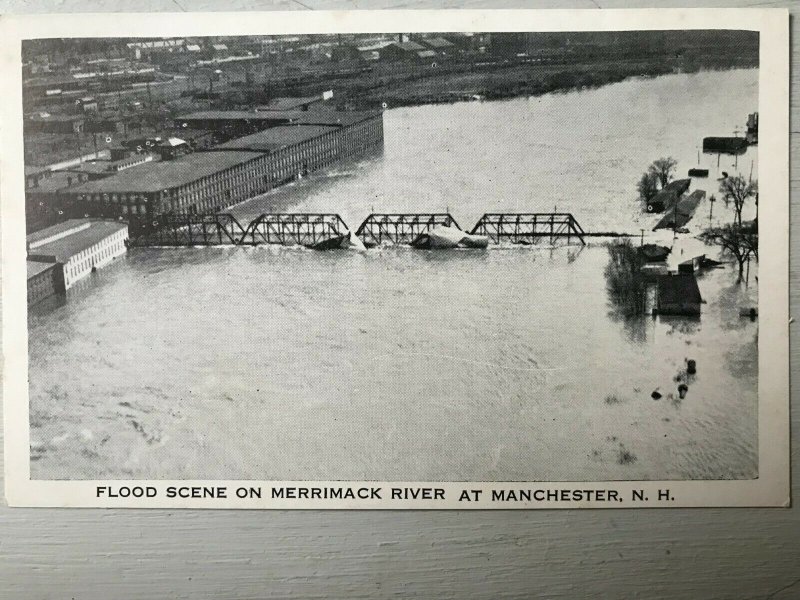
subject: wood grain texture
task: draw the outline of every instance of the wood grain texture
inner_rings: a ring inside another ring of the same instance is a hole
[[[800,509],[752,509],[487,512],[256,512],[64,509],[10,509],[0,505],[0,599],[131,598],[393,597],[454,598],[473,597],[777,599],[800,598]],[[127,10],[231,10],[383,8],[504,7],[619,8],[637,6],[782,6],[800,14],[797,2],[732,0],[627,2],[623,0],[549,0],[545,2],[470,0],[283,0],[269,1],[177,0],[0,0],[0,12],[63,12]],[[800,152],[800,91],[796,77],[792,78],[792,150],[791,199],[795,211],[800,201],[800,179],[797,156]],[[791,305],[794,314],[800,305],[800,244],[791,244]],[[792,443],[794,497],[800,497],[800,443]],[[800,432],[800,403],[792,393],[792,430]],[[792,371],[796,376],[800,357],[793,330]],[[798,60],[797,19],[793,20],[793,56]],[[792,220],[792,240],[798,239],[800,219]]]

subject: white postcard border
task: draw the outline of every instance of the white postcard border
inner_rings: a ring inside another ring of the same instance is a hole
[[[2,236],[3,380],[6,499],[11,506],[198,508],[344,509],[451,508],[617,508],[667,506],[789,506],[789,299],[788,276],[789,240],[789,17],[786,9],[636,9],[630,10],[472,10],[195,13],[80,14],[0,17],[0,66],[5,92],[0,99],[0,231]],[[666,29],[740,29],[760,32],[759,102],[760,112],[760,195],[768,202],[759,206],[760,238],[758,458],[760,474],[756,480],[690,481],[534,482],[321,482],[116,480],[90,481],[46,481],[30,479],[27,363],[27,309],[25,275],[25,233],[20,44],[22,39],[61,37],[152,37],[376,32],[661,30]],[[300,488],[381,489],[381,499],[324,499],[288,498]],[[227,498],[167,498],[168,487],[183,488],[192,486],[225,487]],[[156,498],[97,497],[97,487],[125,487],[154,488]],[[391,499],[391,488],[443,489],[444,499]],[[539,490],[534,501],[492,501],[492,490]],[[586,500],[592,493],[575,498],[575,490],[617,490],[621,501]],[[261,498],[254,497],[250,489],[261,488]],[[566,490],[570,499],[563,499],[559,490]],[[276,488],[284,497],[273,498]],[[240,488],[247,497],[236,497]]]

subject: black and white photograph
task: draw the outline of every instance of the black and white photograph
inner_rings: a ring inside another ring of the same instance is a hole
[[[205,481],[198,497],[213,496],[213,481],[296,482],[293,488],[266,486],[263,498],[327,498],[366,500],[350,482],[429,482],[420,498],[444,501],[439,482],[509,483],[494,500],[531,502],[535,482],[658,482],[762,481],[766,397],[784,414],[789,398],[765,393],[763,363],[785,361],[779,332],[773,361],[762,324],[772,318],[771,340],[788,321],[784,297],[768,316],[767,297],[785,291],[787,222],[786,157],[759,119],[778,119],[788,106],[764,102],[765,34],[758,28],[698,25],[586,28],[397,29],[383,18],[384,30],[215,33],[163,35],[39,35],[20,40],[18,76],[24,199],[15,197],[27,271],[27,332],[26,465],[31,482],[107,482],[91,493],[102,501],[158,481]],[[570,498],[629,505],[637,494],[618,495],[612,489]],[[372,494],[399,501],[391,487]],[[788,453],[778,429],[775,451]]]

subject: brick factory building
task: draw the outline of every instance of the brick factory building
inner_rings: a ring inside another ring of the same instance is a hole
[[[93,219],[71,219],[27,236],[27,246],[29,266],[29,295],[31,284],[31,262],[56,264],[60,266],[63,279],[63,289],[67,290],[78,281],[95,270],[105,266],[127,251],[128,227],[126,223]]]
[[[265,192],[305,174],[327,166],[339,160],[382,147],[383,141],[382,112],[285,111],[281,113],[210,112],[184,117],[181,122],[192,123],[204,130],[233,127],[240,130],[251,127],[253,121],[259,123],[258,131],[210,148],[173,159],[149,163],[130,168],[106,178],[59,190],[51,197],[49,207],[69,217],[89,217],[122,218],[131,223],[132,233],[136,234],[153,226],[155,217],[162,214],[216,212]]]
[[[60,263],[48,261],[39,261],[27,260],[27,302],[28,306],[32,306],[40,302],[45,299],[58,294],[63,294],[65,290],[63,275],[63,267]]]

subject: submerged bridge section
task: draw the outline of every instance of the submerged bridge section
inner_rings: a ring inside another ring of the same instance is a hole
[[[454,218],[448,213],[398,213],[394,214],[370,214],[357,229],[356,234],[366,246],[380,245],[385,242],[390,242],[396,244],[410,244],[421,234],[426,233],[434,227],[439,226],[455,227],[460,228]]]
[[[500,243],[505,241],[518,244],[532,245],[544,238],[549,240],[552,245],[557,239],[566,238],[568,244],[573,238],[585,245],[585,232],[570,213],[486,213],[478,222],[469,233],[479,235],[486,235],[493,243]]]
[[[251,222],[241,237],[239,243],[243,245],[275,244],[312,246],[324,241],[343,235],[349,231],[348,227],[338,214],[312,213],[293,213],[289,214],[263,214]]]

